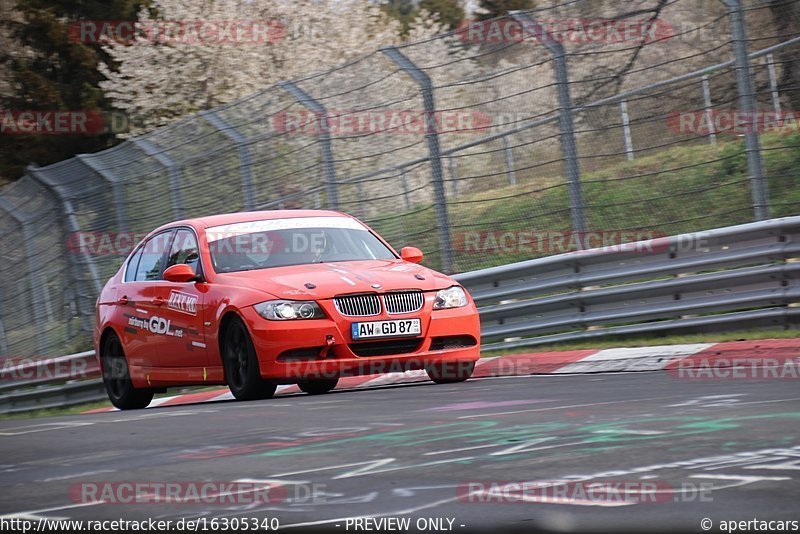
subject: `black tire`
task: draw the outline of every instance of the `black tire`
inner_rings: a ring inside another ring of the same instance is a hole
[[[297,383],[300,390],[308,394],[313,395],[325,394],[334,389],[338,383],[338,378],[331,379],[304,380]]]
[[[459,361],[457,362],[450,362],[434,364],[425,369],[430,379],[437,384],[442,384],[463,382],[470,378],[474,370],[475,361]]]
[[[101,356],[103,363],[103,381],[109,399],[114,406],[120,410],[141,409],[147,407],[152,400],[154,393],[151,389],[138,389],[133,386],[122,344],[116,334],[110,333],[106,337],[103,343]]]
[[[239,318],[234,318],[229,322],[225,331],[222,346],[222,356],[226,379],[231,392],[237,400],[250,400],[272,398],[278,385],[262,378],[256,353],[250,336],[244,323]]]

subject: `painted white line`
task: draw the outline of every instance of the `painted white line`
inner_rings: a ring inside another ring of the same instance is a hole
[[[568,373],[607,372],[645,370],[661,370],[674,360],[690,356],[714,346],[717,343],[697,343],[646,347],[620,348],[604,349],[556,370],[556,374]]]
[[[604,349],[597,352],[584,358],[579,361],[602,361],[622,359],[659,357],[668,358],[694,354],[715,345],[717,343],[696,343],[694,344],[685,344],[642,347],[618,348]]]
[[[428,379],[427,374],[424,370],[414,370],[410,371],[388,373],[372,379],[361,384],[361,387],[371,387],[385,385],[390,385],[409,382],[426,380]]]
[[[663,431],[649,430],[620,429],[619,429],[606,429],[602,430],[596,430],[591,433],[600,434],[607,433],[614,434],[637,435],[641,435],[645,436],[666,434],[667,432]]]
[[[712,487],[712,491],[715,490],[724,489],[741,486],[756,482],[765,481],[780,481],[791,480],[791,477],[752,476],[732,475],[725,475],[721,474],[717,475],[705,475],[699,474],[697,475],[690,475],[689,478],[719,479],[720,480],[738,480],[739,484],[730,484],[719,487]]]
[[[456,452],[460,452],[485,448],[496,447],[501,446],[504,444],[490,443],[492,444],[487,444],[475,446],[458,448],[454,449],[442,450],[433,451],[422,454],[428,456],[453,453]]]
[[[181,395],[177,396],[165,397],[154,399],[152,400],[149,406],[150,407],[156,407],[166,403],[167,402],[173,399],[179,398],[183,395]]]
[[[79,477],[86,477],[104,473],[109,473],[116,472],[113,470],[98,470],[94,471],[91,471],[74,474],[48,478],[40,481],[34,481],[45,483],[66,480]]]
[[[633,403],[646,401],[670,399],[675,398],[683,398],[685,395],[677,395],[673,396],[638,399],[632,399],[595,403],[589,403],[542,408],[521,410],[502,412],[498,412],[486,414],[479,414],[460,416],[456,419],[468,419],[484,417],[491,417],[524,413],[547,411],[558,410],[572,408],[589,407],[625,403]]]
[[[219,410],[208,408],[191,410],[167,411],[139,412],[135,414],[126,414],[121,417],[113,419],[96,419],[83,422],[47,423],[17,427],[0,431],[0,436],[12,436],[28,434],[48,431],[69,429],[70,428],[122,422],[127,423],[155,418],[180,416],[187,415],[194,415],[202,413],[215,413]],[[105,413],[115,413],[113,412],[102,412]]]
[[[53,430],[67,429],[69,428],[85,426],[90,426],[95,423],[89,422],[65,422],[61,423],[41,423],[39,424],[14,427],[0,431],[0,435],[5,436],[11,436],[28,434]]]
[[[796,398],[778,399],[773,400],[757,401],[739,402],[735,404],[728,406],[723,407],[739,407],[744,405],[763,404],[771,403],[788,402],[794,402],[800,400],[800,397],[794,397]]]
[[[0,516],[0,518],[12,518],[26,516],[37,516],[40,514],[64,510],[87,507],[106,503],[101,500],[102,501],[94,501],[87,503],[83,503],[73,504],[37,510],[17,512]]]
[[[222,401],[233,400],[235,399],[230,391],[226,391],[214,397],[207,402],[215,402]]]

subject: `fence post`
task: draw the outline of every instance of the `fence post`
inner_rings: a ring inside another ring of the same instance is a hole
[[[740,112],[740,116],[744,116],[749,123],[744,125],[746,129],[745,138],[745,149],[747,158],[748,172],[751,183],[751,189],[755,220],[764,220],[769,218],[768,193],[764,177],[759,134],[755,120],[756,105],[754,95],[748,50],[744,15],[741,0],[721,0],[728,10],[732,29],[732,40],[735,56],[735,63]]]
[[[410,196],[408,181],[406,172],[405,167],[400,168],[394,168],[400,171],[401,175],[400,174],[403,191],[404,201],[406,210],[410,210],[411,207]]]
[[[28,267],[28,274],[27,279],[30,286],[31,303],[35,323],[38,333],[36,337],[39,352],[44,355],[47,349],[46,320],[44,314],[46,306],[43,290],[37,271],[38,267],[36,257],[36,250],[33,243],[34,235],[30,226],[32,220],[22,214],[20,209],[0,195],[0,208],[14,218],[21,227]]]
[[[779,98],[780,98],[778,87],[773,54],[769,52],[765,57],[765,61],[767,66],[773,107],[776,116],[776,120],[780,120],[781,106]]]
[[[508,180],[510,185],[515,185],[516,183],[515,170],[513,156],[513,152],[509,144],[506,136],[502,136],[501,141],[503,146],[505,162],[507,168],[507,172]]]
[[[169,175],[170,189],[172,197],[172,206],[174,215],[176,219],[183,219],[183,203],[180,188],[180,170],[178,164],[162,150],[143,138],[132,138],[131,141],[133,145],[141,150],[147,155],[154,158],[160,164],[167,169]]]
[[[628,161],[634,161],[634,154],[629,118],[628,109],[626,100],[622,100],[620,103],[621,115],[626,155]]]
[[[705,117],[706,121],[709,126],[709,138],[711,144],[716,144],[716,132],[714,124],[712,104],[709,80],[707,75],[702,75],[702,81],[703,95],[704,101]]]
[[[62,191],[60,186],[40,168],[33,163],[26,168],[29,175],[57,198],[61,204],[65,230],[76,236],[80,235],[81,228],[69,197]],[[84,250],[80,253],[90,278],[90,285],[83,294],[76,293],[77,310],[79,315],[90,318],[94,318],[94,299],[99,295],[102,286],[97,268],[90,253]],[[73,275],[76,285],[76,291],[84,282],[78,270],[78,265],[72,261],[71,251],[66,248],[66,236],[64,236],[65,242],[65,253],[73,268]],[[82,298],[88,298],[90,303],[89,310],[84,310],[81,305]],[[85,331],[91,331],[91,321],[87,321],[82,328]]]
[[[122,189],[122,185],[118,178],[107,170],[98,165],[94,161],[94,156],[85,154],[80,154],[75,157],[89,168],[100,176],[110,184],[114,206],[118,232],[125,232],[129,230],[126,212],[126,206]]]
[[[442,270],[448,273],[453,272],[454,267],[452,255],[452,241],[446,195],[444,186],[441,156],[436,119],[436,110],[432,82],[427,74],[396,48],[392,47],[384,47],[379,50],[409,75],[419,86],[422,95],[425,119],[425,133],[434,189],[438,231],[442,265]]]
[[[0,354],[8,354],[8,346],[6,334],[1,311],[0,314]],[[0,302],[7,303],[3,290],[4,286],[0,284]]]
[[[8,352],[8,348],[6,335],[4,325],[1,317],[0,319],[0,353],[5,354]]]
[[[355,181],[358,202],[359,218],[364,219],[365,217],[364,205],[365,203],[363,190],[361,182],[357,181],[356,183]]]
[[[239,171],[242,188],[244,204],[245,210],[250,211],[255,208],[254,193],[252,181],[252,160],[249,148],[246,143],[246,137],[240,132],[212,110],[200,111],[199,115],[209,123],[213,127],[229,139],[236,145],[239,158]]]
[[[569,198],[573,230],[580,238],[577,245],[585,249],[582,237],[586,230],[580,171],[574,129],[573,110],[570,93],[569,80],[565,48],[541,24],[534,21],[526,13],[519,11],[512,11],[508,13],[522,26],[522,36],[532,35],[541,41],[553,57],[559,104],[559,114],[560,136],[562,151],[569,188]]]
[[[315,115],[317,120],[318,133],[317,138],[320,143],[324,176],[328,198],[328,205],[335,210],[339,210],[339,203],[335,167],[327,113],[325,107],[302,89],[290,81],[284,81],[277,84]]]
[[[73,319],[78,315],[77,308],[72,308],[75,303],[75,298],[71,287],[67,287],[64,298],[64,303],[66,323],[66,331],[67,339],[72,339],[74,335],[73,328]],[[71,262],[69,262],[72,267]]]
[[[447,158],[450,177],[451,183],[451,195],[456,198],[458,194],[458,181],[457,166],[456,161],[454,157],[451,156]]]

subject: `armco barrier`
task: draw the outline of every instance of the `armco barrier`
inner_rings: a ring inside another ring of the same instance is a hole
[[[789,217],[610,247],[573,252],[455,275],[458,281],[467,287],[480,308],[483,350],[505,349],[604,336],[682,330],[728,330],[742,326],[784,325],[800,316],[800,237],[800,217]],[[78,404],[105,398],[92,351],[38,362],[4,367],[0,373],[0,414]],[[71,381],[72,376],[56,372],[51,376],[41,370],[67,363],[87,369],[85,380]]]
[[[470,290],[480,309],[484,350],[503,349],[602,336],[684,329],[729,329],[739,325],[785,324],[789,318],[798,316],[800,309],[792,306],[800,301],[798,281],[800,253],[800,217],[788,217],[599,249],[579,251],[456,275],[456,279]]]
[[[9,362],[0,367],[0,413],[5,414],[75,405],[102,400],[106,398],[105,390],[100,379],[100,370],[93,350],[76,354],[33,361],[28,360],[17,363]]]

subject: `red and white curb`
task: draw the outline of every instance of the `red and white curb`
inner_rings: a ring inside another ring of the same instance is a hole
[[[572,374],[635,371],[649,371],[673,369],[682,361],[701,361],[705,359],[763,358],[767,356],[779,359],[795,359],[800,357],[800,338],[716,343],[703,343],[627,348],[595,349],[518,354],[484,358],[477,362],[473,377],[478,378],[540,374]],[[360,389],[382,386],[428,381],[427,374],[421,370],[374,375],[341,378],[336,390]],[[232,400],[234,396],[225,388],[154,399],[147,408]],[[280,385],[275,395],[295,394],[300,391],[296,385]],[[92,413],[115,411],[111,406],[83,412]]]

